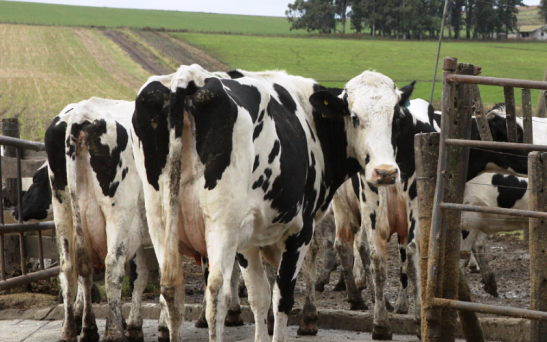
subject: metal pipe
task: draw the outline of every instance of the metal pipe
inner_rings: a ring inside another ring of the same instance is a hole
[[[536,311],[532,310],[514,308],[482,304],[441,298],[435,298],[431,304],[434,307],[449,307],[465,311],[471,311],[489,314],[494,314],[511,317],[532,319],[539,320],[547,320],[547,312]]]
[[[451,74],[446,77],[447,82],[488,85],[497,86],[511,87],[526,88],[543,90],[547,90],[547,82],[541,81],[522,80],[516,79],[503,78],[499,78],[479,76],[461,75]]]
[[[21,165],[21,159],[22,151],[20,147],[16,147],[17,171],[17,193],[18,209],[20,214],[19,217],[19,224],[22,224],[22,200],[21,196],[22,190]],[[24,239],[24,232],[19,232],[19,236],[21,265],[21,269],[22,275],[27,275],[26,264],[26,251]]]
[[[45,269],[44,265],[43,248],[42,236],[42,232],[40,229],[38,232],[38,238],[39,256],[40,270],[44,270]]]
[[[1,291],[28,284],[37,281],[50,278],[59,274],[60,272],[60,266],[52,268],[42,271],[35,272],[25,275],[11,278],[5,281],[0,282],[0,291]]]
[[[511,209],[499,208],[495,208],[480,206],[460,204],[448,203],[440,203],[440,208],[450,210],[454,210],[474,212],[488,213],[506,215],[524,217],[534,218],[541,219],[547,219],[547,212],[540,212],[525,210]]]
[[[54,221],[49,221],[45,222],[27,223],[19,224],[21,223],[12,224],[0,225],[0,234],[5,234],[25,232],[34,231],[44,230],[55,229],[55,225]]]
[[[6,266],[4,254],[4,234],[0,234],[0,257],[1,277],[2,281],[6,281]],[[0,184],[0,224],[4,224],[3,202],[3,194],[2,187]],[[2,178],[2,158],[0,158],[0,181]]]
[[[0,135],[0,145],[7,145],[21,148],[36,151],[43,151],[45,150],[45,146],[43,143],[39,142],[34,142],[16,138],[5,136]]]
[[[501,150],[507,150],[534,151],[538,151],[547,152],[547,145],[539,145],[519,143],[498,142],[482,141],[469,140],[457,139],[445,139],[444,144],[448,146],[463,146],[483,148],[487,148]]]

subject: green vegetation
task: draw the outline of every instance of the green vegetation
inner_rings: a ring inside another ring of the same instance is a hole
[[[414,96],[429,100],[437,47],[435,42],[359,40],[320,39],[279,37],[257,37],[183,33],[172,33],[173,36],[205,50],[230,67],[249,70],[282,69],[289,73],[314,78],[326,86],[341,87],[348,80],[365,70],[372,69],[387,75],[396,81],[399,86],[407,84],[414,79],[419,81]],[[451,56],[456,57],[462,62],[474,63],[481,66],[485,76],[541,80],[546,66],[547,44],[537,43],[499,43],[451,42],[443,44],[441,57]],[[481,87],[481,92],[485,105],[503,101],[503,90],[498,87]],[[439,103],[441,96],[441,84],[437,83],[434,99]],[[537,99],[539,92],[533,91],[533,104]],[[441,80],[442,70],[438,71],[437,80]],[[520,94],[517,90],[516,96],[519,103]]]
[[[32,140],[42,140],[46,129],[52,120],[66,105],[96,96],[116,99],[133,100],[137,91],[150,75],[145,71],[114,43],[97,30],[77,28],[59,28],[39,26],[11,25],[0,24],[0,42],[2,42],[2,57],[0,61],[0,116],[5,117],[20,117],[22,138]]]
[[[151,10],[125,9],[45,4],[7,1],[0,1],[0,22],[30,24],[69,26],[102,26],[110,28],[124,26],[134,28],[163,28],[173,30],[186,30],[196,32],[211,32],[266,35],[305,35],[306,31],[290,31],[287,19],[283,17],[269,17],[186,12]]]

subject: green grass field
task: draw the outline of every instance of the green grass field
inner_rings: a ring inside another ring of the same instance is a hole
[[[429,100],[435,63],[437,44],[433,42],[318,39],[282,37],[257,37],[183,33],[173,33],[172,35],[205,50],[224,63],[234,68],[250,70],[282,69],[290,73],[314,78],[325,85],[340,87],[348,80],[365,70],[372,69],[387,75],[396,81],[400,87],[415,79],[419,81],[414,96]],[[443,44],[441,58],[448,56],[457,57],[459,61],[473,63],[482,67],[484,76],[537,80],[542,80],[547,61],[547,44],[539,43],[497,43],[452,42]],[[503,90],[498,87],[480,87],[484,103],[491,104],[503,101]],[[440,102],[441,94],[441,86],[438,82],[434,99]],[[533,104],[540,92],[533,91]],[[437,73],[437,80],[441,80],[442,70]],[[517,90],[516,96],[519,103],[520,94]]]
[[[303,35],[308,33],[302,30],[296,31],[290,31],[287,19],[283,17],[270,17],[183,12],[173,11],[146,10],[58,5],[35,3],[0,1],[0,22],[65,26],[93,26],[141,28],[145,27],[187,30],[195,32],[224,32],[241,34],[272,35]]]
[[[6,118],[18,116],[21,120],[21,138],[32,140],[42,140],[46,129],[52,120],[66,105],[96,96],[117,99],[134,100],[137,91],[150,75],[114,43],[97,30],[74,28],[60,28],[33,26],[0,24],[0,116]]]

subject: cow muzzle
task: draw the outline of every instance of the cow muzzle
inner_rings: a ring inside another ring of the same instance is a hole
[[[398,178],[399,173],[397,168],[390,165],[381,165],[374,169],[373,174],[373,181],[378,185],[388,185],[395,184]]]

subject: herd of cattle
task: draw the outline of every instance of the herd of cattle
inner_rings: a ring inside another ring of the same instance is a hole
[[[409,312],[408,287],[411,282],[417,320],[420,311],[418,207],[414,151],[414,134],[439,131],[441,117],[428,102],[418,99],[409,101],[415,82],[398,90],[391,78],[367,70],[348,82],[343,89],[325,88],[313,80],[276,71],[250,72],[239,70],[209,73],[198,65],[181,66],[175,74],[151,77],[140,89],[134,102],[93,98],[65,107],[44,134],[48,162],[34,175],[33,184],[23,198],[22,219],[43,219],[53,211],[61,268],[60,281],[66,311],[60,341],[96,341],[100,340],[90,299],[94,268],[104,267],[109,310],[104,341],[143,341],[140,301],[148,278],[143,248],[153,246],[160,267],[161,281],[159,341],[181,341],[180,331],[184,316],[184,275],[182,271],[182,255],[196,259],[205,269],[206,284],[203,325],[208,326],[210,341],[222,341],[223,326],[242,324],[237,289],[240,269],[245,281],[256,325],[255,341],[286,341],[286,327],[293,304],[296,278],[303,265],[307,294],[299,334],[314,334],[318,331],[314,289],[322,289],[334,262],[335,250],[340,258],[351,309],[366,309],[360,290],[368,283],[374,298],[373,339],[392,339],[384,290],[387,274],[387,242],[396,233],[400,258],[400,286],[395,311]],[[464,202],[483,206],[528,209],[527,178],[527,161],[526,154],[471,149]],[[481,234],[527,228],[527,222],[503,221],[493,214],[465,213],[462,218],[462,249],[471,250]],[[125,330],[121,310],[121,289],[125,273],[125,263],[131,260],[137,265],[130,313]],[[508,141],[503,104],[488,112],[488,121],[495,141]],[[322,275],[316,285],[316,224],[327,247]],[[534,143],[547,144],[547,121],[534,125]],[[478,265],[487,265],[483,253],[476,253]],[[481,139],[474,121],[472,139]],[[522,141],[522,122],[518,121],[518,137]]]

